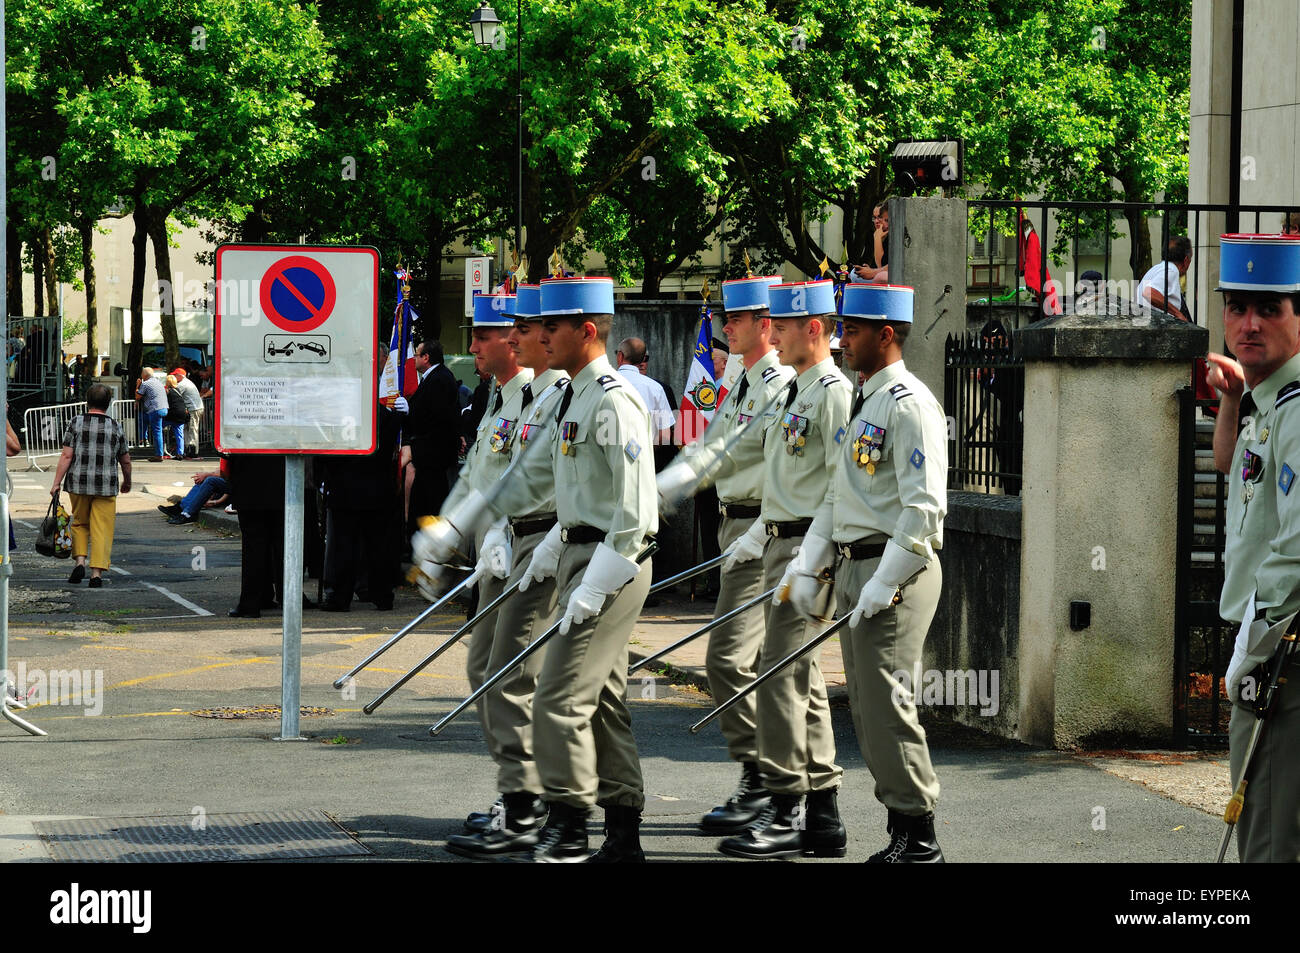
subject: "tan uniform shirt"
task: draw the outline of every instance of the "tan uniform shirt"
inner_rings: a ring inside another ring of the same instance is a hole
[[[491,499],[491,508],[499,515],[505,515],[513,519],[555,512],[555,490],[550,445],[559,429],[555,417],[569,379],[561,371],[549,369],[535,377],[531,385],[533,400],[525,412],[522,423],[512,428],[508,447],[514,467],[497,479],[504,479],[499,495]]]
[[[942,407],[926,386],[906,369],[901,359],[875,373],[862,387],[847,430],[837,443],[837,462],[831,476],[829,492],[818,513],[816,533],[829,531],[834,542],[853,542],[872,536],[890,537],[900,547],[929,557],[942,546],[943,519],[946,513],[947,426]]]
[[[478,426],[474,443],[470,448],[465,461],[443,507],[443,511],[449,513],[467,496],[471,489],[483,493],[503,475],[511,460],[511,441],[524,413],[523,404],[526,393],[531,406],[533,393],[531,385],[535,373],[530,368],[521,368],[506,384],[498,387],[503,406],[494,413],[492,409],[497,393],[497,387],[490,393],[488,406]]]
[[[774,398],[794,375],[793,369],[780,364],[774,349],[763,356],[737,380],[701,437],[682,451],[682,459],[697,475],[704,478],[704,485],[716,483],[719,501],[723,503],[761,500],[763,493],[763,441],[764,421],[752,419],[766,410],[769,417],[781,411],[783,403],[774,403]],[[725,445],[744,429],[743,435],[729,448]]]
[[[829,357],[798,376],[793,400],[782,401],[764,428],[764,476],[761,518],[766,522],[787,522],[813,517],[825,500],[829,475],[837,460],[839,447],[834,438],[845,429],[853,389]]]
[[[1248,392],[1254,405],[1243,424],[1236,443],[1229,479],[1226,522],[1225,579],[1220,602],[1220,614],[1225,620],[1242,621],[1253,592],[1257,614],[1262,611],[1270,621],[1277,622],[1300,608],[1300,487],[1294,486],[1300,467],[1300,384],[1300,355],[1295,356]]]
[[[606,533],[605,543],[630,560],[641,552],[646,537],[658,531],[657,499],[649,416],[638,395],[603,355],[584,367],[571,382],[572,397],[557,406],[564,408],[548,452],[559,524],[566,528],[583,525],[596,527]],[[519,512],[519,506],[532,498],[526,480],[510,480],[492,506],[499,512]],[[537,456],[526,452],[524,462],[532,466]]]

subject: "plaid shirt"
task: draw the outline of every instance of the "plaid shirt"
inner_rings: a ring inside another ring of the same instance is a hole
[[[87,413],[72,420],[63,438],[62,446],[73,448],[73,458],[64,480],[63,489],[72,494],[99,496],[116,496],[119,490],[117,461],[128,451],[121,425],[108,415]]]

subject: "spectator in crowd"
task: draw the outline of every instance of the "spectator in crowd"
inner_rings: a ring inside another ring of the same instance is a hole
[[[408,474],[413,473],[407,516],[407,539],[413,534],[418,517],[437,514],[449,490],[448,472],[456,466],[460,446],[458,381],[443,363],[443,349],[439,341],[427,340],[416,346],[415,365],[420,384],[408,401],[408,414],[403,426],[401,466]]]
[[[79,584],[85,576],[88,557],[91,573],[90,588],[102,588],[102,573],[109,568],[113,541],[117,494],[129,492],[131,487],[131,460],[121,426],[107,414],[112,398],[110,388],[96,383],[87,392],[87,412],[73,419],[63,437],[63,447],[50,493],[56,500],[63,488],[70,494],[72,507],[71,533],[75,566],[68,580],[70,584]],[[122,473],[120,485],[117,470],[120,465]]]
[[[476,440],[478,426],[486,410],[491,390],[491,374],[480,370],[476,367],[474,373],[479,379],[479,383],[471,394],[462,383],[460,387],[462,400],[460,422],[461,447],[460,456],[464,457]]]
[[[211,367],[205,366],[201,366],[197,373],[198,380],[197,385],[201,398],[207,398],[213,396],[213,372]]]
[[[157,506],[158,510],[168,517],[167,522],[172,525],[184,525],[196,521],[199,512],[202,508],[224,506],[229,498],[229,485],[224,474],[226,462],[223,458],[217,471],[195,473],[192,477],[194,486],[179,503],[171,503]]]
[[[1106,301],[1103,275],[1095,270],[1088,270],[1081,275],[1077,284],[1071,313],[1079,315],[1102,315],[1115,312],[1115,300]]]
[[[176,368],[171,375],[177,379],[176,389],[184,401],[187,414],[187,420],[184,432],[185,436],[184,445],[185,456],[193,459],[199,457],[199,437],[201,421],[203,413],[203,400],[197,387],[184,368]]]
[[[1163,259],[1146,272],[1139,284],[1135,296],[1135,303],[1140,312],[1163,311],[1176,318],[1191,322],[1190,313],[1186,307],[1179,280],[1189,269],[1193,255],[1191,241],[1187,236],[1173,236],[1168,241]]]
[[[165,380],[156,376],[153,368],[146,366],[142,370],[135,394],[140,401],[139,412],[150,435],[155,454],[150,458],[150,462],[160,462],[164,459],[165,449],[163,437],[163,422],[168,412],[168,399],[166,391]]]
[[[167,375],[165,379],[168,408],[164,421],[171,429],[176,458],[185,458],[185,426],[189,419],[189,414],[183,397],[177,388],[178,380],[174,375]],[[164,453],[164,459],[170,458],[169,454]]]
[[[868,262],[853,268],[850,275],[850,281],[857,283],[866,282],[888,283],[888,246],[889,214],[887,204],[883,201],[873,208],[872,215],[874,229],[872,240],[872,257]]]
[[[20,441],[7,417],[8,405],[6,402],[6,457],[18,456],[22,450]],[[14,551],[17,547],[12,518],[9,522],[9,552]]]
[[[717,338],[713,338],[711,344],[711,356],[715,383],[722,386],[729,355],[729,348],[726,342]]]
[[[1017,496],[1021,490],[1023,462],[1023,439],[1021,435],[1023,412],[1024,373],[1021,367],[998,367],[990,365],[979,369],[977,373],[983,396],[978,418],[986,424],[1005,493]],[[980,329],[981,343],[992,362],[1009,356],[1010,333],[998,319],[991,319]]]
[[[1293,211],[1285,214],[1283,225],[1283,234],[1288,235],[1300,235],[1300,211]]]
[[[630,383],[640,396],[649,413],[656,446],[672,446],[672,429],[675,420],[672,407],[663,386],[643,374],[641,368],[647,361],[646,345],[640,338],[628,337],[621,342],[616,351],[616,363],[619,371]]]
[[[277,603],[277,593],[282,588],[284,519],[285,515],[284,456],[276,454],[234,454],[228,459],[227,468],[229,492],[237,510],[241,541],[241,587],[237,606],[227,614],[235,618],[259,618],[263,608],[274,608]]]

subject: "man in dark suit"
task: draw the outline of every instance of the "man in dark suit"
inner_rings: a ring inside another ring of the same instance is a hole
[[[415,522],[419,517],[438,513],[449,489],[447,472],[456,465],[459,447],[459,384],[444,363],[442,345],[436,341],[423,341],[416,348],[415,367],[421,383],[409,400],[409,412],[403,428],[401,459],[402,467],[415,470],[408,511],[408,536],[414,532]]]

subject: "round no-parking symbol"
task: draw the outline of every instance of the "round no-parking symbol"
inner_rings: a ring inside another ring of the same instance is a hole
[[[301,255],[292,255],[279,260],[265,272],[260,285],[260,302],[263,313],[272,324],[283,331],[300,333],[314,330],[326,321],[333,310],[336,300],[335,284],[327,268],[315,259]]]

